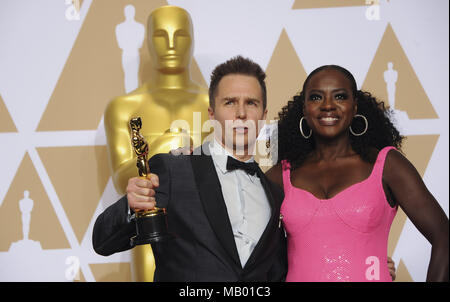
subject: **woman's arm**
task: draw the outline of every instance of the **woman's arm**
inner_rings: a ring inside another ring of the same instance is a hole
[[[388,186],[392,193],[395,200],[401,207],[411,221],[432,245],[431,259],[428,268],[427,281],[449,281],[449,221],[445,213],[436,200],[426,187],[420,175],[415,168],[402,154],[397,151],[390,151],[387,156],[383,174],[383,182]]]

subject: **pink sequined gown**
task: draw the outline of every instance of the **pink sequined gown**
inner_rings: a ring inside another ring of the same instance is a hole
[[[391,208],[386,199],[382,184],[382,175],[386,154],[394,147],[387,147],[380,150],[370,176],[366,179],[347,188],[331,198],[326,200],[318,199],[310,192],[291,186],[289,164],[283,160],[283,178],[285,198],[281,207],[284,225],[288,236],[288,272],[286,281],[304,281],[308,282],[325,281],[350,281],[354,282],[371,281],[392,281],[387,266],[387,244],[390,227],[398,208]]]

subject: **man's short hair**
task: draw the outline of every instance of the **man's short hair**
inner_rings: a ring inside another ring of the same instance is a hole
[[[255,77],[258,81],[261,87],[262,94],[263,100],[263,108],[265,109],[267,105],[266,86],[265,81],[266,75],[262,68],[258,64],[251,60],[238,55],[219,65],[214,69],[211,75],[209,90],[209,103],[210,107],[214,109],[215,102],[215,98],[217,93],[217,88],[221,79],[225,76],[232,74],[239,74],[251,76]]]

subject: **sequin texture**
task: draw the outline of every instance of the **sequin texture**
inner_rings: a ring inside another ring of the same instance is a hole
[[[365,262],[368,257],[376,257],[380,263],[387,263],[387,241],[391,224],[397,209],[389,206],[385,197],[381,180],[384,163],[387,153],[393,147],[387,147],[379,152],[378,157],[371,174],[367,179],[344,190],[332,198],[325,200],[318,199],[307,191],[293,187],[290,181],[290,174],[287,162],[283,162],[283,178],[285,197],[281,209],[284,224],[288,237],[288,273],[286,281],[320,281],[329,282],[392,281],[386,264],[379,266],[379,278],[368,280],[366,272],[374,268]]]

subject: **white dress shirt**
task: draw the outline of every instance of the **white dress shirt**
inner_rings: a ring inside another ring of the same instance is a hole
[[[227,160],[228,156],[235,157],[227,151],[217,141],[213,140],[210,143],[210,148],[211,154],[222,189],[223,197],[226,205],[242,267],[244,267],[247,261],[259,240],[269,221],[271,213],[269,202],[259,177],[250,175],[244,171],[239,169],[231,171],[226,170]],[[253,157],[245,162],[250,162],[254,161]]]

